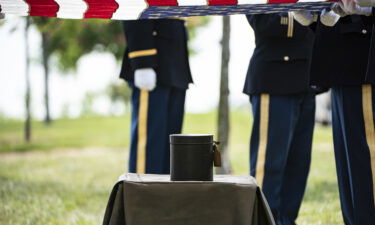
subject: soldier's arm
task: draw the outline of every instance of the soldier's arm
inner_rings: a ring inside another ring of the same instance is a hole
[[[247,19],[249,23],[255,32],[255,34],[261,34],[263,37],[268,36],[285,36],[285,27],[279,25],[288,25],[290,21],[289,20],[288,14],[257,14],[255,15],[249,15],[248,14]]]
[[[252,15],[248,15],[246,16],[249,23],[254,29],[261,31],[269,31],[270,28],[274,29],[275,24],[279,24],[280,22],[280,18],[279,14],[256,14]]]
[[[127,43],[128,51],[128,58],[130,59],[130,63],[133,70],[144,68],[153,68],[157,67],[157,49],[155,44],[154,35],[154,20],[135,20],[133,21],[123,21],[123,27]]]

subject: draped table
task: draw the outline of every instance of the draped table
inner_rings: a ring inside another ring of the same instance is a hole
[[[264,197],[254,178],[249,176],[243,176],[221,175],[215,176],[213,182],[199,182],[195,181],[181,182],[170,182],[170,175],[152,175],[124,174],[114,186],[109,199],[103,222],[103,225],[218,225],[274,225],[272,214]]]

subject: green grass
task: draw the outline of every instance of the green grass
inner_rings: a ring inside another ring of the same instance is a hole
[[[105,206],[111,187],[114,183],[118,175],[124,172],[125,164],[125,156],[123,151],[116,149],[78,150],[77,151],[63,150],[44,152],[38,152],[10,154],[1,157],[0,162],[0,224],[34,225],[92,224],[100,224],[103,216]]]
[[[127,158],[129,139],[129,116],[122,117],[101,117],[81,118],[72,120],[64,119],[55,121],[52,126],[48,127],[39,122],[33,122],[33,144],[27,144],[23,142],[22,125],[20,121],[0,120],[0,167],[0,225],[7,225],[67,225],[82,225],[101,224],[110,191],[118,176],[126,171]],[[298,221],[298,225],[343,225],[339,203],[333,153],[331,129],[318,126],[315,130],[312,166],[305,197]],[[232,112],[231,119],[230,156],[235,174],[248,174],[248,161],[249,155],[248,150],[251,121],[249,112]],[[188,114],[185,119],[184,133],[209,133],[216,134],[216,116],[212,113],[205,114]]]
[[[26,151],[35,149],[44,150],[59,148],[77,148],[89,146],[118,147],[123,147],[128,145],[129,141],[129,115],[122,117],[93,117],[74,119],[62,119],[54,121],[52,125],[46,127],[41,121],[34,121],[32,124],[32,143],[27,143],[23,141],[23,124],[19,121],[0,119],[0,152]]]

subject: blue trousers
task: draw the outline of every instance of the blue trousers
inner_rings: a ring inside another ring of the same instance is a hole
[[[276,222],[279,225],[293,225],[298,215],[298,212],[303,198],[310,166],[312,141],[314,125],[315,111],[315,94],[301,94],[278,96],[265,94],[257,95],[251,95],[250,100],[252,105],[254,121],[252,131],[250,145],[250,161],[251,175],[256,177],[258,183],[261,187],[268,201]]]
[[[129,172],[136,173],[170,174],[170,154],[169,135],[181,133],[184,113],[185,96],[186,90],[177,89],[172,87],[156,87],[152,92],[142,91],[130,84],[132,91],[132,96],[131,100],[132,108],[131,135],[129,166]]]
[[[341,205],[344,221],[346,225],[375,225],[375,220],[374,193],[375,189],[374,185],[375,171],[375,139],[373,106],[374,108],[374,100],[373,87],[369,85],[345,87],[336,87],[332,88],[332,120],[334,144],[335,155]]]

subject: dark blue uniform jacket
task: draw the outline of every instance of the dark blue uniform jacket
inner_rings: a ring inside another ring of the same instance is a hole
[[[172,87],[183,89],[187,89],[192,80],[188,59],[187,38],[187,31],[183,20],[175,19],[160,19],[158,20],[145,20],[123,21],[123,27],[127,44],[127,48],[124,55],[122,69],[120,73],[120,77],[131,82],[134,80],[134,71],[137,69],[151,67],[155,69],[157,74],[157,85]]]
[[[358,16],[354,15],[341,18],[337,24],[333,27],[329,27],[325,26],[319,22],[316,27],[316,40],[314,46],[311,68],[311,85],[320,85],[326,87],[330,87],[340,85],[350,85],[375,84],[375,74],[371,73],[367,73],[368,67],[370,49],[375,47],[370,45],[372,29],[372,17]]]
[[[294,21],[292,16],[287,14],[270,14],[266,15],[254,15],[246,16],[254,31],[255,35],[256,48],[255,49],[249,65],[244,90],[245,94],[256,94],[265,93],[278,95],[302,93],[310,91],[309,82],[309,65],[314,38],[314,34],[309,27],[305,27]]]

